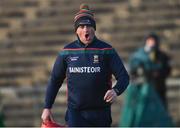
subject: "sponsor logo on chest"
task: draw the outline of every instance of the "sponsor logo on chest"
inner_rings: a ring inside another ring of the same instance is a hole
[[[73,56],[75,57],[70,57],[70,61],[77,61],[79,58],[79,56]]]
[[[101,72],[101,68],[99,67],[69,67],[69,72],[72,73],[97,73]]]

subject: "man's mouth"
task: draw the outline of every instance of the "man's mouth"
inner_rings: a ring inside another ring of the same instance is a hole
[[[85,34],[85,38],[88,39],[89,39],[89,34]]]

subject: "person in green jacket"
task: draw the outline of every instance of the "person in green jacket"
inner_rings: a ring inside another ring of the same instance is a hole
[[[131,82],[129,88],[127,89],[124,101],[124,105],[122,111],[120,121],[120,126],[149,126],[147,127],[156,126],[172,126],[172,122],[170,118],[166,109],[167,108],[166,91],[166,80],[167,78],[170,74],[171,68],[169,62],[170,64],[170,59],[165,52],[163,52],[160,48],[160,41],[158,36],[154,33],[150,33],[145,39],[145,43],[144,47],[139,49],[130,57],[129,64],[129,70],[131,78]]]
[[[144,47],[139,49],[138,51],[134,53],[130,59],[129,65],[130,69],[130,73],[134,78],[140,75],[143,75],[140,73],[143,73],[145,80],[145,81],[153,86],[159,96],[165,107],[167,107],[167,103],[166,94],[167,91],[166,86],[166,80],[167,78],[170,74],[171,68],[170,63],[170,59],[167,54],[160,49],[160,40],[158,36],[154,33],[150,33],[145,39],[145,45]]]

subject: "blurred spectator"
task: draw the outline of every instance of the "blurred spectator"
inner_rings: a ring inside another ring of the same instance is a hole
[[[134,53],[130,59],[129,64],[131,80],[131,83],[129,87],[126,92],[126,95],[124,100],[124,104],[121,115],[120,126],[137,126],[135,127],[144,126],[150,127],[157,126],[155,127],[160,126],[160,127],[165,126],[173,126],[171,119],[168,114],[167,110],[164,108],[167,106],[166,95],[166,88],[165,81],[169,74],[171,69],[169,63],[169,58],[165,53],[160,50],[159,43],[159,39],[157,35],[153,33],[150,33],[145,39],[145,43],[144,47],[139,49],[138,51]]]
[[[167,92],[165,81],[166,83],[166,79],[169,75],[171,70],[171,68],[169,64],[169,60],[170,60],[166,53],[163,52],[160,48],[160,41],[158,36],[154,33],[150,33],[145,39],[145,45],[144,47],[139,49],[130,59],[130,73],[134,79],[141,75],[142,72],[144,76],[146,82],[152,85],[158,94],[163,103],[165,107],[167,107],[166,90]]]

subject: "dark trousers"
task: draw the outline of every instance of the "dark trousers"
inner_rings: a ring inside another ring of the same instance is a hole
[[[111,114],[111,110],[109,106],[108,108],[99,109],[87,110],[81,110],[71,109],[67,108],[69,109],[67,110],[65,119],[67,123],[68,127],[110,127],[112,122]]]

